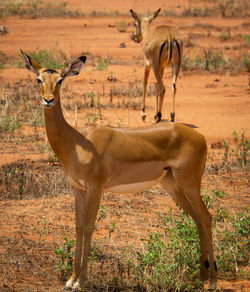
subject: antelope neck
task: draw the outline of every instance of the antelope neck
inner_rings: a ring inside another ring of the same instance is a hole
[[[149,28],[149,24],[145,24],[141,25],[141,32],[143,37],[144,43],[146,39],[148,34]]]
[[[47,135],[49,142],[55,153],[61,161],[64,156],[64,152],[63,149],[67,149],[67,147],[72,140],[72,135],[71,128],[74,132],[74,130],[66,121],[63,115],[61,107],[60,98],[58,95],[57,99],[55,96],[56,104],[51,107],[44,107],[44,111],[45,125]]]

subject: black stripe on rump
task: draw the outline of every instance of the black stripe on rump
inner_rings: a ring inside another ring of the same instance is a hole
[[[172,58],[172,49],[173,43],[171,39],[170,41],[170,45],[169,49],[170,47],[169,56],[168,62],[169,64]]]
[[[175,45],[177,46],[179,57],[180,59],[181,54],[180,43],[179,45],[178,41],[174,40]]]
[[[168,41],[165,41],[161,46],[159,56],[159,61],[160,63],[161,56],[164,48],[166,45],[166,49],[168,52]]]

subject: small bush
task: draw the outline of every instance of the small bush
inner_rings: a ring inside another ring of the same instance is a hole
[[[96,17],[97,16],[118,16],[120,14],[119,11],[114,10],[108,11],[110,12],[95,10],[93,10],[90,14],[90,16]]]
[[[182,16],[187,17],[202,17],[211,16],[213,12],[208,8],[187,8],[183,10],[182,15]]]
[[[199,239],[196,227],[193,220],[183,214],[177,217],[172,212],[171,208],[167,214],[159,213],[159,225],[160,231],[149,234],[148,238],[141,239],[143,245],[141,250],[137,251],[136,256],[130,255],[128,261],[131,275],[131,267],[134,275],[134,281],[138,282],[139,287],[143,288],[147,291],[202,291],[202,284],[199,280]],[[248,274],[244,272],[249,260],[249,245],[250,219],[248,210],[246,209],[235,214],[230,213],[225,207],[221,206],[221,201],[225,195],[223,191],[215,190],[209,195],[204,190],[203,199],[210,210],[214,211],[214,226],[213,231],[215,242],[215,252],[218,266],[219,277],[230,279],[235,279],[240,276],[248,278]]]
[[[213,72],[217,70],[215,69],[223,68],[226,62],[224,58],[223,53],[219,53],[208,50],[209,51],[204,51],[205,63],[205,67],[204,69],[209,71],[209,70]]]
[[[228,169],[235,168],[248,168],[249,164],[249,158],[250,140],[246,138],[244,130],[241,134],[239,134],[235,131],[233,131],[233,138],[234,142],[233,146],[230,146],[228,142],[225,139],[223,142],[224,153],[223,160],[221,166],[221,167],[225,167]]]
[[[218,7],[222,17],[240,17],[249,16],[248,13],[249,9],[249,5],[248,1],[242,0],[221,0],[223,1],[219,1]]]
[[[13,131],[23,124],[23,122],[28,122],[32,125],[36,126],[43,125],[43,120],[42,109],[40,103],[40,98],[38,92],[30,80],[26,81],[20,80],[13,85],[9,84],[3,84],[3,94],[1,98],[0,109],[0,132]]]
[[[66,280],[72,270],[73,264],[73,259],[74,253],[72,250],[75,241],[71,239],[70,240],[66,234],[64,237],[64,241],[63,243],[59,245],[58,249],[54,250],[54,252],[59,258],[59,262],[55,265],[56,270],[60,272],[60,279],[64,281],[65,280]]]
[[[30,54],[30,56],[36,60],[38,62],[44,67],[50,68],[61,69],[64,65],[66,63],[67,59],[66,53],[61,49],[58,49],[57,48],[50,50],[44,49],[38,50]]]
[[[247,72],[250,72],[250,62],[248,58],[246,56],[243,61],[244,64]]]
[[[203,287],[199,279],[199,241],[195,225],[192,219],[183,215],[178,218],[172,216],[171,211],[169,216],[161,216],[161,223],[164,227],[164,235],[157,233],[150,234],[148,239],[141,239],[144,244],[143,248],[143,252],[138,252],[137,257],[138,262],[135,268],[137,277],[141,285],[148,287],[148,291],[165,291],[169,290],[188,291],[197,291]]]
[[[225,219],[223,227],[220,227],[216,233],[218,238],[216,244],[217,258],[220,276],[223,276],[223,278],[231,279],[235,279],[240,276],[244,278],[250,277],[244,271],[244,267],[248,266],[249,260],[249,244],[250,244],[248,236],[250,231],[250,218],[248,210],[241,212],[231,215]]]
[[[116,23],[116,27],[119,32],[126,32],[127,26],[127,25],[126,21],[121,21]]]
[[[0,53],[0,70],[3,69],[4,69],[5,64],[7,60],[7,56],[5,54],[5,52],[4,54],[1,50]]]
[[[105,69],[107,69],[108,65],[108,59],[109,58],[105,57],[99,61],[96,66],[97,70],[101,71]]]
[[[246,35],[244,35],[242,36],[247,45],[249,45],[250,43],[250,35],[248,34]]]

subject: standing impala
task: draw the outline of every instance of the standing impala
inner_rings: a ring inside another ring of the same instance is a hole
[[[132,39],[139,44],[143,40],[144,66],[145,66],[144,73],[143,91],[142,118],[144,122],[146,117],[145,110],[145,105],[146,91],[150,70],[152,66],[157,83],[156,108],[156,113],[154,118],[154,122],[160,122],[162,115],[162,108],[165,90],[162,79],[165,67],[171,64],[172,68],[173,83],[172,86],[172,103],[171,122],[173,122],[175,117],[175,106],[176,84],[177,79],[181,64],[182,52],[182,42],[180,39],[179,34],[176,28],[168,26],[159,26],[154,29],[150,29],[150,23],[158,16],[161,9],[158,9],[151,17],[139,17],[131,8],[130,12],[132,17],[135,19],[136,33],[132,35]]]
[[[205,279],[210,267],[210,290],[214,290],[216,286],[216,266],[214,262],[214,257],[211,226],[212,218],[201,198],[200,193],[201,178],[206,160],[206,143],[203,135],[188,127],[177,123],[163,123],[142,128],[116,128],[94,125],[85,127],[81,131],[77,131],[66,122],[62,113],[60,98],[60,89],[62,81],[69,76],[78,75],[87,58],[84,56],[74,59],[63,69],[42,68],[35,60],[22,52],[27,69],[35,73],[39,84],[44,113],[46,132],[50,144],[57,156],[72,187],[75,198],[76,216],[76,247],[74,269],[72,276],[67,282],[65,288],[69,290],[81,291],[84,283],[87,279],[87,264],[92,232],[100,202],[101,193],[105,191],[124,192],[136,192],[146,190],[158,183],[170,194],[172,194],[177,203],[193,218],[197,226],[200,240],[201,278]]]

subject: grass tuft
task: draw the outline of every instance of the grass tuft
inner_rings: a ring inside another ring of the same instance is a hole
[[[67,2],[63,1],[57,1],[45,2],[41,0],[37,0],[35,1],[5,1],[2,3],[0,3],[0,17],[13,16],[17,16],[34,18],[43,17],[69,17],[84,16],[83,12],[78,11],[74,11],[68,10],[67,6]]]

